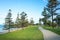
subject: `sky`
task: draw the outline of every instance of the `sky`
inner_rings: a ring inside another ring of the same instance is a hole
[[[39,18],[42,18],[41,12],[42,14],[43,9],[46,5],[47,4],[47,0],[0,0],[0,24],[4,24],[5,23],[5,19],[9,11],[7,10],[11,9],[12,10],[11,14],[12,12],[12,19],[14,22],[16,18],[19,11],[19,14],[23,12],[23,10],[26,14],[27,12],[27,16],[29,17],[27,17],[29,21],[32,17],[36,24],[37,22],[38,24]]]

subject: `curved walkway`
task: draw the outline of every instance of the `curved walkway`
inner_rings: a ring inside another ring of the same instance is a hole
[[[39,30],[43,33],[44,39],[45,40],[60,40],[60,36],[57,34],[48,30],[46,30],[41,27],[39,27]]]

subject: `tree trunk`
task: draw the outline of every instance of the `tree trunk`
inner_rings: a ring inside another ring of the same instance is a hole
[[[52,28],[53,26],[53,12],[52,14]]]

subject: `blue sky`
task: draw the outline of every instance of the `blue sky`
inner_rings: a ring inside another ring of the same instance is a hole
[[[47,1],[45,0],[0,0],[0,24],[4,24],[5,18],[7,16],[9,8],[10,9],[12,10],[12,18],[14,19],[12,19],[14,22],[19,11],[19,14],[24,11],[26,14],[27,12],[27,16],[29,17],[27,17],[30,21],[31,16],[35,22],[36,23],[38,23],[39,18],[42,18],[41,14],[43,10],[43,9],[46,5]]]

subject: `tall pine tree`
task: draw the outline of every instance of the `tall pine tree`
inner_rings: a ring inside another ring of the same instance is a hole
[[[53,26],[53,15],[57,15],[56,11],[60,9],[59,7],[58,9],[58,5],[60,5],[60,2],[57,0],[48,0],[47,8],[46,8],[49,13],[51,14],[52,18],[52,28]]]
[[[21,21],[20,19],[21,25],[21,27],[26,27],[26,23],[28,23],[27,19],[26,21],[27,15],[25,12],[23,12],[19,15],[21,15]]]
[[[30,20],[30,24],[33,25],[34,25],[34,21],[32,17]]]
[[[15,23],[15,27],[18,27],[19,29],[20,25],[20,21],[19,14],[18,12],[17,17]]]
[[[9,11],[9,12],[5,19],[5,29],[8,29],[10,33],[10,29],[12,26],[12,20],[11,15],[12,17],[11,10],[10,8]]]

